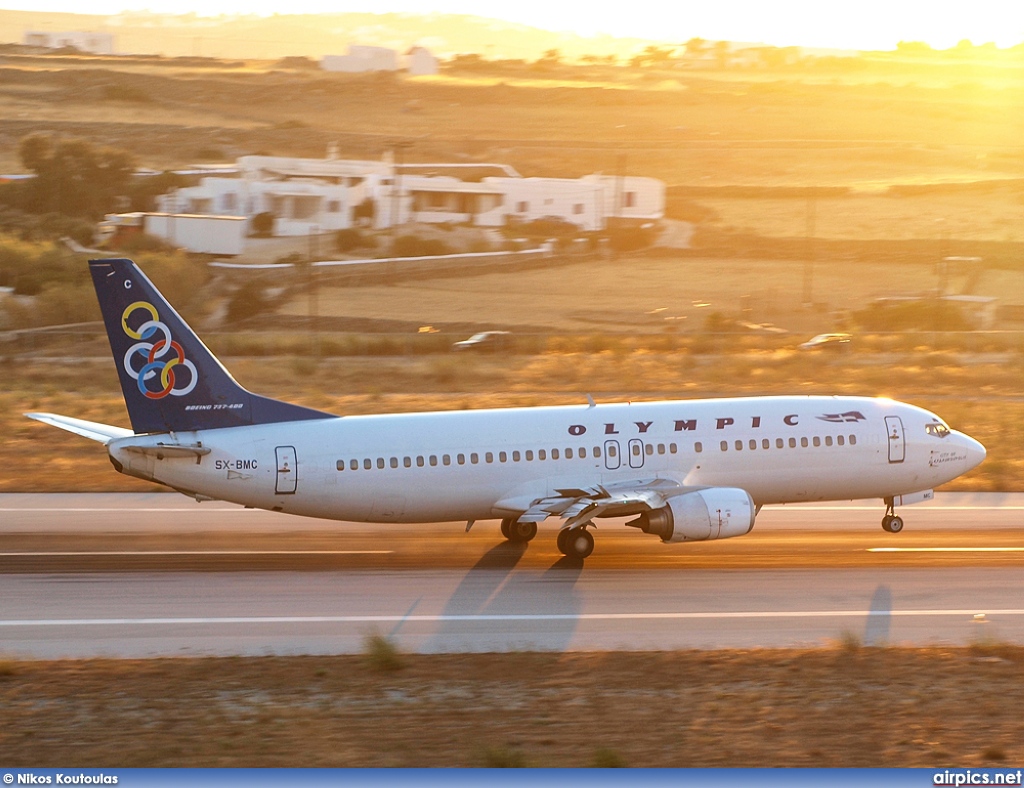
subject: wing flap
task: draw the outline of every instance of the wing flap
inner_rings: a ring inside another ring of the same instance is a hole
[[[566,519],[563,528],[570,528],[598,517],[628,516],[653,510],[664,506],[669,498],[691,489],[672,479],[657,478],[624,481],[605,486],[599,485],[585,489],[555,489],[556,495],[535,500],[518,518],[518,522],[540,522],[553,515]]]

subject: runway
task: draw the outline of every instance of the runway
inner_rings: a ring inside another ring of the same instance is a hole
[[[934,502],[901,510],[908,528],[897,536],[881,531],[879,502],[765,508],[750,536],[710,543],[669,546],[610,520],[599,524],[595,554],[581,566],[555,551],[553,522],[526,546],[503,543],[494,522],[479,522],[468,535],[459,522],[426,526],[374,526],[307,520],[162,494],[118,495],[0,495],[0,654],[44,658],[357,653],[370,633],[390,636],[403,650],[428,653],[458,651],[650,649],[815,646],[830,642],[961,645],[977,641],[1024,642],[1024,496],[939,495]]]

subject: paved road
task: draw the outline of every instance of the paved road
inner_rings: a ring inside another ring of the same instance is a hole
[[[468,536],[460,524],[378,527],[305,520],[156,494],[142,495],[0,495],[0,653],[44,657],[334,653],[358,652],[369,633],[386,634],[410,651],[483,651],[533,648],[557,650],[809,646],[849,638],[871,643],[962,644],[978,640],[1024,641],[1024,496],[940,496],[935,503],[904,509],[908,530],[896,536],[881,532],[877,503],[765,509],[750,536],[718,543],[668,546],[611,522],[598,528],[598,551],[582,566],[555,552],[552,526],[527,547],[501,543],[494,523],[479,523]]]

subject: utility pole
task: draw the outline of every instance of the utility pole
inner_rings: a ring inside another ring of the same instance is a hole
[[[321,355],[321,349],[319,325],[318,299],[316,270],[313,265],[318,254],[318,237],[319,227],[311,224],[309,238],[309,259],[306,266],[307,270],[308,307],[311,336],[311,345],[313,349],[314,358],[319,359]]]
[[[396,226],[399,222],[399,218],[401,191],[401,172],[403,164],[403,153],[405,149],[412,147],[413,143],[408,140],[396,140],[392,145],[392,163],[393,167],[392,190],[392,199],[391,222],[392,227]]]
[[[803,304],[805,308],[810,308],[813,304],[813,271],[815,256],[815,243],[816,207],[816,197],[810,196],[807,201],[806,224],[806,242],[807,246],[803,282]]]

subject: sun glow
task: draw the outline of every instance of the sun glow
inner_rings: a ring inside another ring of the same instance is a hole
[[[635,0],[626,7],[616,4],[555,3],[526,0],[511,4],[474,0],[386,0],[373,6],[373,13],[464,14],[589,37],[642,39],[679,45],[692,38],[766,43],[771,45],[855,49],[893,49],[899,41],[919,41],[941,50],[968,39],[976,45],[991,42],[1002,48],[1024,43],[1024,4],[977,0],[969,4],[942,0],[863,0],[857,3],[823,3],[818,0],[726,0],[716,3],[666,4],[652,0]],[[331,13],[367,13],[366,3],[349,0],[294,0],[286,5],[268,0],[172,0],[99,0],[89,5],[89,13],[107,15],[128,11],[215,16],[219,15]],[[82,4],[68,0],[0,0],[9,9],[82,13]]]

